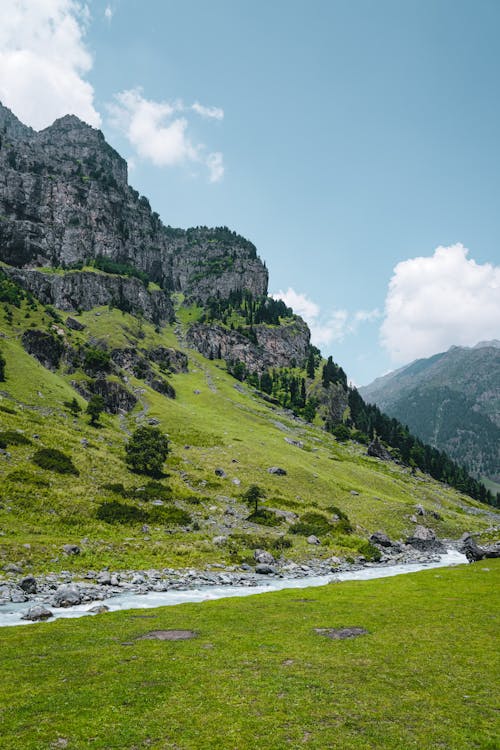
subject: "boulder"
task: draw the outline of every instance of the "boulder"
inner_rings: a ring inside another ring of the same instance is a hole
[[[35,577],[29,574],[20,581],[19,586],[22,590],[28,594],[37,594],[37,583]]]
[[[75,544],[66,544],[62,547],[63,551],[66,555],[71,556],[79,555],[81,551],[79,546]]]
[[[376,438],[369,444],[367,451],[367,455],[373,457],[386,461],[392,460],[392,456],[388,450],[384,447],[378,437],[374,437]]]
[[[226,472],[221,468],[216,468],[214,472],[216,476],[217,476],[221,478],[226,478],[227,476]]]
[[[258,564],[271,565],[275,563],[275,559],[271,553],[265,550],[259,549],[254,550],[254,559]]]
[[[421,525],[417,525],[412,536],[407,539],[408,544],[421,551],[430,551],[439,552],[444,551],[444,547],[441,541],[437,539],[433,530]]]
[[[255,572],[258,574],[265,575],[269,575],[276,574],[277,572],[276,568],[271,565],[269,565],[262,563],[258,563],[255,568]]]
[[[267,469],[268,473],[273,474],[271,475],[283,476],[287,474],[286,470],[280,467],[279,467],[274,466]]]
[[[462,536],[462,550],[469,562],[474,562],[491,558],[500,558],[500,545],[497,543],[496,545],[488,547],[480,547],[468,532]]]
[[[313,545],[319,545],[320,543],[320,541],[318,537],[314,535],[311,535],[307,537],[307,543]]]
[[[80,331],[84,330],[86,326],[82,323],[74,318],[70,316],[66,319],[66,326],[71,329],[76,331]]]
[[[82,594],[78,586],[64,584],[57,589],[53,596],[52,601],[53,606],[65,608],[78,605],[82,602]]]
[[[53,615],[52,611],[42,604],[38,604],[31,607],[20,617],[24,620],[37,621],[42,621],[54,616]]]
[[[387,535],[381,531],[377,531],[372,534],[368,540],[372,543],[384,547],[392,547],[393,543]]]

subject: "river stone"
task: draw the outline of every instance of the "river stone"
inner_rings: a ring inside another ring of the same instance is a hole
[[[22,603],[27,601],[28,597],[24,591],[17,587],[11,588],[10,595],[11,601],[14,603]]]
[[[51,617],[53,617],[53,613],[44,604],[38,604],[40,605],[35,605],[29,608],[20,618],[24,620],[37,621],[45,620]]]
[[[256,573],[265,575],[276,574],[277,572],[276,568],[271,565],[263,564],[264,563],[260,563],[256,565],[255,570]]]
[[[19,586],[22,590],[28,594],[37,594],[37,583],[35,577],[29,574],[20,581]]]
[[[257,563],[268,565],[272,565],[275,561],[275,559],[271,553],[265,550],[259,549],[254,550],[254,558]]]
[[[74,585],[61,585],[56,591],[53,596],[52,601],[53,606],[66,608],[80,604],[82,600],[82,594],[78,586]]]
[[[109,607],[101,604],[102,605],[96,605],[90,608],[88,611],[94,614],[100,614],[105,613],[109,611]]]

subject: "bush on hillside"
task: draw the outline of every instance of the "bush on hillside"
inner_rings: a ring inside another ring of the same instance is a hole
[[[70,457],[57,449],[44,448],[36,452],[31,460],[39,466],[44,469],[62,474],[70,474],[78,476],[79,472],[73,463]]]
[[[31,440],[21,433],[13,430],[0,431],[0,442],[5,443],[5,446],[10,445],[10,446],[19,445],[31,445]]]

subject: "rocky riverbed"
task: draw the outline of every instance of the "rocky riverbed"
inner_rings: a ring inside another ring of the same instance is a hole
[[[347,562],[335,557],[298,563],[283,558],[275,559],[268,551],[255,550],[255,566],[245,565],[228,567],[214,564],[203,570],[177,570],[169,568],[160,569],[115,571],[105,570],[74,574],[68,572],[36,576],[30,575],[22,577],[10,572],[0,583],[0,625],[39,621],[60,616],[76,616],[116,609],[132,608],[215,598],[276,589],[314,585],[352,578],[380,577],[442,564],[456,564],[467,559],[457,551],[459,544],[449,541],[431,549],[423,550],[411,545],[394,542],[381,538],[378,543],[382,558],[377,562],[368,562],[361,557],[354,562]]]

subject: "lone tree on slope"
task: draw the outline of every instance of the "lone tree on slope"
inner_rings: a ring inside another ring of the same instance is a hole
[[[153,427],[143,426],[135,430],[128,442],[126,446],[126,456],[125,460],[127,464],[133,471],[153,476],[160,476],[162,472],[162,468],[169,451],[167,437],[157,428]]]

